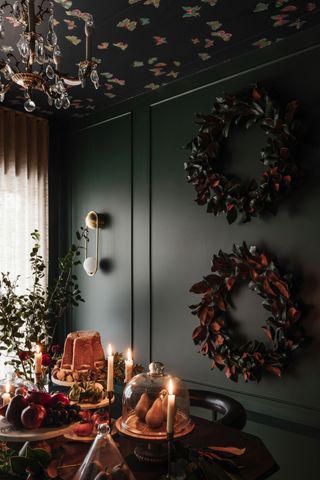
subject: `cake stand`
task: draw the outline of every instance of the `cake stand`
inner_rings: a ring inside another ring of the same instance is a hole
[[[134,449],[134,453],[138,460],[147,463],[162,463],[167,462],[168,457],[167,446],[167,435],[165,422],[159,429],[151,429],[137,417],[133,410],[126,419],[126,427],[123,426],[122,417],[117,419],[115,425],[120,434],[142,441],[141,444]],[[184,412],[178,410],[176,416],[174,438],[175,439],[183,437],[189,434],[194,428],[194,422],[190,419],[186,419]]]
[[[42,440],[46,440],[58,437],[72,430],[79,422],[77,422],[67,425],[59,427],[54,428],[50,427],[46,428],[28,429],[17,429],[8,423],[5,418],[0,418],[0,441],[9,442],[21,442],[21,443],[38,441]]]
[[[81,409],[82,410],[96,410],[102,408],[103,408],[109,405],[109,400],[108,398],[104,398],[104,399],[97,403],[79,403],[75,402]],[[115,400],[115,396],[113,396],[111,400],[111,404],[113,404]]]
[[[76,382],[74,381],[70,382],[66,381],[62,381],[57,379],[52,375],[51,379],[52,383],[56,384],[56,385],[64,387],[72,387]]]

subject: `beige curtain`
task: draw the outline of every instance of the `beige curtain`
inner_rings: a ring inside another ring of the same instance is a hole
[[[32,244],[30,233],[35,229],[39,230],[41,237],[42,254],[47,264],[48,256],[48,121],[44,119],[2,108],[0,112],[0,272],[10,272],[13,277],[21,275],[19,282],[19,291],[23,293],[30,284],[30,277],[29,254]]]
[[[6,109],[0,107],[0,272],[10,272],[13,279],[20,275],[18,292],[23,293],[31,284],[31,274],[29,262],[29,255],[32,245],[30,233],[36,229],[40,232],[41,238],[42,256],[48,265],[48,122],[44,119]],[[0,380],[9,371],[4,365],[6,357],[3,351],[0,355]],[[44,282],[48,281],[45,276]]]

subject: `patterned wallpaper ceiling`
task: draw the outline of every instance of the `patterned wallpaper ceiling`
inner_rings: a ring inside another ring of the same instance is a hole
[[[91,114],[97,109],[105,108],[114,104],[149,91],[158,89],[163,85],[220,62],[250,51],[266,48],[270,45],[313,25],[320,23],[320,0],[308,1],[302,0],[121,0],[55,0],[56,31],[63,56],[62,70],[74,75],[78,74],[76,64],[84,55],[85,45],[83,30],[86,12],[90,12],[94,17],[96,28],[94,38],[94,55],[98,62],[101,81],[101,87],[97,92],[89,81],[85,89],[78,87],[71,89],[72,105],[69,111],[57,111],[52,107],[48,107],[45,96],[39,97],[41,113],[73,116],[78,117]],[[6,37],[0,41],[0,49],[4,52],[13,42],[19,29],[15,24],[12,18],[6,17]],[[17,89],[6,101],[7,106],[20,107],[23,98]]]

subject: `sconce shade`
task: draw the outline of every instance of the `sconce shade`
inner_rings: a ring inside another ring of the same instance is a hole
[[[99,230],[104,224],[104,216],[94,211],[90,211],[87,215],[85,219],[86,228],[91,229],[96,231],[95,253],[95,257],[87,257],[88,246],[87,244],[89,239],[85,238],[85,259],[83,265],[84,269],[89,276],[94,276],[98,269],[98,254],[99,234]]]
[[[93,276],[96,273],[97,269],[97,258],[93,257],[87,257],[84,262],[83,265],[83,267],[86,272],[89,276]]]

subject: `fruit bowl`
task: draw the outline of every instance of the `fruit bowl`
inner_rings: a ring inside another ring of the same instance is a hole
[[[71,424],[59,427],[43,427],[30,430],[24,429],[17,429],[10,424],[5,418],[0,418],[0,441],[9,442],[19,442],[23,443],[28,441],[33,442],[33,441],[46,440],[58,437],[67,433],[73,430],[75,426],[78,422]]]

